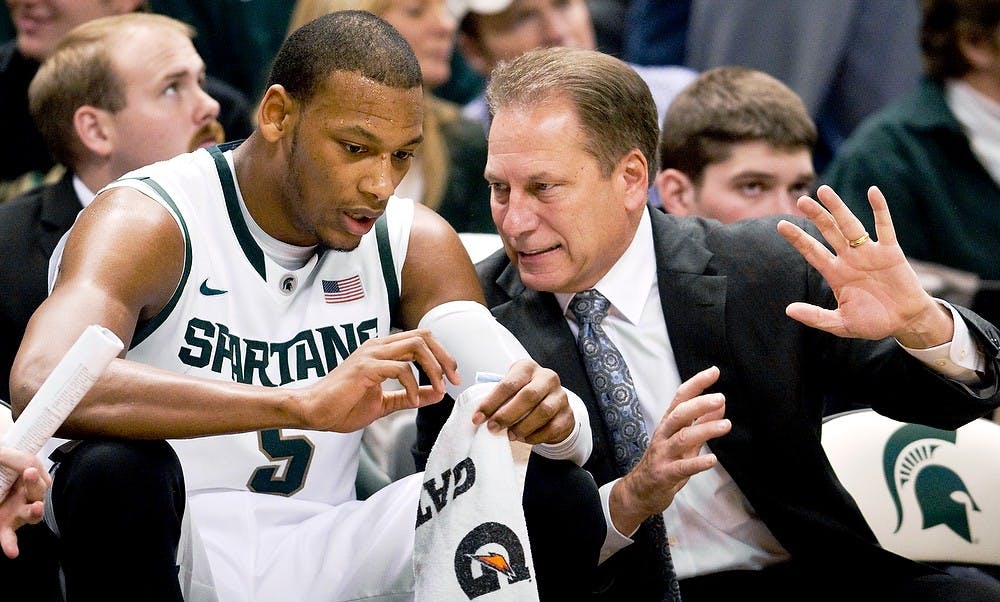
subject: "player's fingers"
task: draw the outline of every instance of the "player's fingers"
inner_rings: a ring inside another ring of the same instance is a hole
[[[384,391],[382,395],[383,403],[389,413],[397,410],[404,409],[417,408],[439,402],[444,397],[441,393],[429,385],[418,386],[412,393],[406,390],[398,390]]]
[[[460,378],[457,368],[457,361],[432,334],[428,329],[415,329],[407,332],[410,337],[417,339],[424,344],[416,346],[414,356],[412,360],[419,364],[429,378],[432,385],[439,384],[443,389],[445,377],[453,384],[460,384]]]
[[[473,418],[474,424],[480,424],[487,420],[495,423],[489,427],[494,430],[511,425],[528,413],[536,404],[550,394],[566,395],[561,391],[559,376],[553,371],[539,366],[533,360],[519,360],[513,364],[506,374],[487,395],[481,399]]]
[[[564,440],[572,431],[575,425],[575,418],[567,400],[547,396],[526,415],[508,428],[508,432],[514,439],[528,443],[554,443]]]
[[[457,365],[454,360],[430,335],[428,330],[412,330],[393,334],[382,339],[371,339],[365,342],[361,349],[373,359],[382,360],[413,362],[419,366],[427,376],[430,385],[444,394],[444,379],[447,373],[457,375]],[[436,347],[443,355],[436,355],[432,347]],[[440,362],[450,363],[450,368],[445,368]]]

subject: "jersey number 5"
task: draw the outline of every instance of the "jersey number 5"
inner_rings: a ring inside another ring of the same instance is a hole
[[[259,445],[262,452],[272,461],[286,461],[284,473],[279,475],[279,467],[271,465],[259,467],[254,473],[248,483],[248,488],[253,492],[291,496],[303,487],[311,461],[314,445],[306,436],[283,437],[280,429],[267,429],[258,432]]]

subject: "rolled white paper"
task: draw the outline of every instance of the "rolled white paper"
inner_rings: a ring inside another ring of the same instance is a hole
[[[13,447],[36,455],[99,377],[113,358],[123,350],[123,343],[110,329],[97,325],[89,325],[56,366],[10,429],[2,442],[3,446]],[[4,466],[0,468],[0,499],[2,499],[19,475],[16,471]]]

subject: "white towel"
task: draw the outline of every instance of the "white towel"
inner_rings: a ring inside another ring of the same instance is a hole
[[[487,382],[472,385],[460,395],[428,458],[418,509],[414,559],[416,582],[416,600],[430,602],[473,600],[478,602],[537,601],[538,597],[526,526],[521,501],[523,482],[517,476],[506,431],[496,434],[490,433],[485,424],[476,427],[470,418],[481,400],[496,384]]]

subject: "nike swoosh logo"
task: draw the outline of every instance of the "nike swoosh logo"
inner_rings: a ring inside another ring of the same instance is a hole
[[[207,278],[200,284],[199,292],[204,295],[209,296],[219,295],[227,293],[229,291],[218,289],[210,288],[208,285],[208,280]]]

